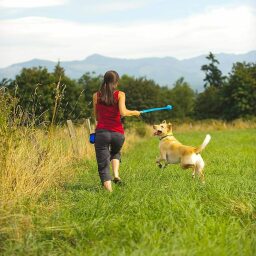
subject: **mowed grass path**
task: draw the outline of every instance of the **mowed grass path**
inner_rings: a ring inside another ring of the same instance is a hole
[[[83,162],[78,165],[77,181],[66,184],[62,189],[48,193],[40,199],[44,204],[56,202],[56,211],[50,214],[46,213],[39,216],[35,214],[34,220],[36,224],[35,230],[22,246],[13,245],[7,249],[6,254],[13,253],[31,255],[176,255],[256,255],[256,130],[221,131],[210,132],[212,139],[202,154],[206,164],[205,172],[206,178],[206,184],[202,185],[198,179],[191,179],[191,171],[183,170],[177,165],[169,165],[165,170],[160,170],[155,164],[155,160],[158,155],[158,138],[151,138],[138,144],[129,152],[124,155],[121,167],[121,176],[126,184],[122,187],[114,186],[114,192],[110,194],[100,188],[95,161]],[[202,143],[206,133],[202,132],[175,133],[176,138],[185,144],[197,146]]]

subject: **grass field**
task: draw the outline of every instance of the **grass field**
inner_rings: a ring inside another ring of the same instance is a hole
[[[20,202],[19,212],[15,218],[16,222],[9,224],[20,226],[14,239],[7,239],[3,233],[1,237],[3,244],[1,244],[3,255],[219,255],[256,255],[256,130],[251,128],[246,130],[218,131],[210,132],[212,139],[202,155],[206,163],[205,173],[206,177],[206,184],[202,185],[198,179],[192,180],[191,171],[183,170],[177,165],[172,165],[161,171],[154,163],[158,152],[158,138],[151,138],[140,142],[123,155],[123,160],[121,166],[121,176],[125,182],[125,187],[114,186],[114,192],[111,194],[101,189],[94,159],[79,162],[73,167],[76,172],[76,179],[69,182],[60,188],[53,189],[44,193],[33,207],[27,202]],[[176,138],[185,144],[199,146],[207,133],[198,131],[196,132],[180,132],[175,134]]]

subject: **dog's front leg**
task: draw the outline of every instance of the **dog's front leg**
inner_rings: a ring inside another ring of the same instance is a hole
[[[162,169],[166,167],[167,165],[166,154],[161,154],[160,156],[156,161],[156,162],[158,165],[158,167]]]
[[[160,157],[158,157],[156,161],[156,165],[157,164],[159,168],[162,168],[162,162],[161,164],[162,158]]]

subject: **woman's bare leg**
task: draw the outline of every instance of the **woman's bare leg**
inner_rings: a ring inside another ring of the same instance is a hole
[[[116,159],[112,159],[112,168],[114,176],[114,178],[119,178],[119,172],[120,160]]]
[[[109,181],[105,181],[103,185],[105,189],[109,191],[110,192],[112,192],[112,187],[110,179]]]

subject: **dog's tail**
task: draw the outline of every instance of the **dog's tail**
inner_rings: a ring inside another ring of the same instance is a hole
[[[207,145],[210,141],[211,140],[211,136],[208,134],[207,134],[203,142],[199,147],[195,148],[195,153],[200,153]]]

